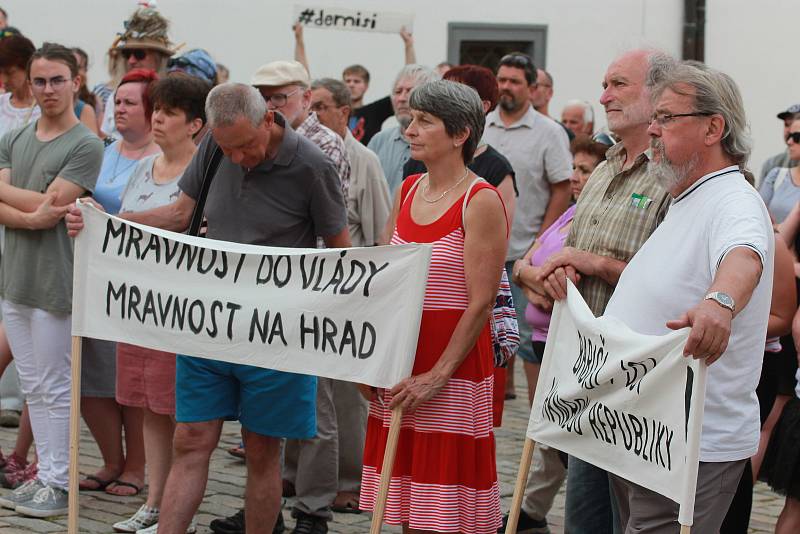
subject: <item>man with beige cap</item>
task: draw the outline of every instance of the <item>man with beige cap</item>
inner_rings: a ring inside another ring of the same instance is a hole
[[[251,84],[258,89],[266,101],[268,109],[281,113],[294,130],[314,143],[332,160],[337,170],[346,197],[350,171],[350,167],[343,140],[331,130],[320,123],[315,113],[311,111],[311,99],[310,78],[307,70],[301,63],[294,61],[279,60],[261,66],[252,77]]]

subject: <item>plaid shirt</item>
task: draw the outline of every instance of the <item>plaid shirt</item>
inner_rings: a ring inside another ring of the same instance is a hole
[[[637,156],[632,167],[623,171],[625,151],[621,143],[609,149],[607,153],[607,160],[598,165],[590,177],[578,200],[574,219],[565,245],[596,254],[628,262],[650,236],[666,215],[671,199],[669,192],[647,173],[648,158],[644,153]],[[578,286],[583,297],[596,317],[602,315],[615,288],[599,277],[583,277]]]
[[[315,112],[311,112],[306,119],[296,130],[298,134],[304,136],[315,144],[331,159],[335,166],[341,182],[342,189],[345,199],[347,198],[350,175],[350,164],[347,155],[343,139],[334,132],[320,123]]]

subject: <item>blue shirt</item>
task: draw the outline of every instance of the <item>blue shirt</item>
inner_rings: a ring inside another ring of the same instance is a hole
[[[103,207],[107,213],[114,215],[118,213],[121,205],[121,196],[139,160],[135,159],[129,159],[121,155],[119,151],[119,142],[115,142],[105,148],[101,170],[95,188],[93,196]]]
[[[392,196],[403,180],[403,167],[410,156],[410,147],[408,142],[400,131],[400,126],[382,131],[374,136],[369,142],[368,147],[371,150],[378,156]]]

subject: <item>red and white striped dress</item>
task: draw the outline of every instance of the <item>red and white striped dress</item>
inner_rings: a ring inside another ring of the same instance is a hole
[[[492,423],[493,366],[490,328],[487,321],[474,347],[448,382],[437,395],[414,412],[403,416],[396,458],[391,480],[385,519],[388,524],[406,524],[413,529],[470,534],[495,533],[501,524],[500,504],[495,461],[495,445]],[[391,244],[414,242],[433,244],[433,249],[413,373],[417,375],[430,370],[440,357],[468,303],[463,257],[464,233],[462,226],[463,196],[439,219],[428,225],[417,225],[410,216],[412,197],[402,204]],[[360,508],[372,511],[376,500],[390,418],[388,406],[392,396],[387,391],[383,401],[371,401],[364,455]],[[402,185],[402,198],[406,198],[417,179],[409,178]],[[480,182],[471,189],[470,198],[481,189],[493,187],[484,182]]]

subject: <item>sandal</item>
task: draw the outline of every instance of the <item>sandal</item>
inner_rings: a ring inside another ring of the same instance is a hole
[[[79,482],[79,491],[105,491],[108,486],[114,482],[114,479],[108,480],[104,480],[94,475],[88,475]]]
[[[348,492],[340,492],[336,497],[331,507],[331,510],[338,513],[360,514],[363,512],[359,507],[359,502],[358,497],[356,494]]]
[[[129,497],[138,495],[141,491],[142,487],[130,482],[124,481],[117,479],[109,483],[108,487],[105,488],[105,493],[116,496]],[[134,492],[130,493],[131,492],[119,493],[112,490],[119,487],[130,488],[134,490]]]

